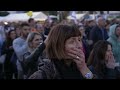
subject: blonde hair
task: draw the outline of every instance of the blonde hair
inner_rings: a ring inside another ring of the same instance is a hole
[[[31,45],[31,43],[33,40],[35,36],[36,35],[40,35],[40,36],[42,35],[36,32],[32,32],[30,33],[29,34],[26,41],[28,45],[28,50],[31,50],[32,49],[30,45]]]

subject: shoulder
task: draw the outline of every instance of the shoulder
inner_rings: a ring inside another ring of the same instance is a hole
[[[45,79],[46,75],[42,70],[39,70],[37,71],[30,76],[29,79]]]
[[[37,71],[32,75],[31,75],[29,79],[53,79],[55,74],[54,64],[48,59],[44,60],[43,61],[39,63],[38,67],[38,71]]]
[[[21,38],[19,36],[18,38],[14,39],[13,43],[21,41]]]

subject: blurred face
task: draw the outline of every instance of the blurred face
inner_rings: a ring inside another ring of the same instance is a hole
[[[37,45],[41,45],[39,44],[43,42],[43,41],[41,36],[39,35],[35,35],[35,36],[32,42],[32,48],[37,48],[39,46]]]
[[[98,22],[100,26],[103,26],[104,27],[106,23],[105,19],[104,18],[100,18]]]
[[[16,37],[16,35],[15,31],[13,31],[10,33],[10,37],[13,41]]]
[[[119,38],[120,36],[120,27],[117,27],[116,30],[116,34]]]
[[[95,26],[95,21],[90,21],[89,24],[90,27]]]
[[[79,30],[80,31],[82,36],[83,36],[85,32],[85,28],[84,27],[80,27]]]
[[[31,20],[29,24],[32,26],[36,23],[35,22],[34,20]]]
[[[52,24],[48,21],[45,22],[45,27],[49,28],[51,25]]]
[[[40,33],[43,33],[44,29],[42,25],[40,25],[37,27],[37,31]]]
[[[16,32],[17,36],[20,36],[21,32],[19,28],[16,28]]]
[[[75,48],[80,49],[84,48],[82,46],[82,41],[80,36],[76,36],[78,37],[72,37],[67,40],[66,39],[65,46],[65,51],[67,55],[67,50],[73,50]],[[70,56],[65,56],[68,57]]]
[[[111,45],[108,45],[108,46],[105,56],[105,60],[109,60],[109,57],[112,56],[113,56],[112,48]]]
[[[24,36],[26,39],[30,31],[30,27],[28,26],[24,26],[22,29],[23,38]]]

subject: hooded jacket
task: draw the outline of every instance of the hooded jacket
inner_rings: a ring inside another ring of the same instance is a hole
[[[113,52],[116,62],[119,62],[120,64],[120,41],[118,41],[118,38],[115,33],[115,30],[117,26],[117,24],[115,24],[111,26],[110,29],[109,34],[110,36],[107,41],[111,43],[112,45]]]

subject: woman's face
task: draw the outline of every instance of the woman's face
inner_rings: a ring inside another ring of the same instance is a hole
[[[20,36],[21,32],[19,28],[16,28],[16,32],[17,36]]]
[[[120,27],[117,27],[116,30],[116,35],[120,37]]]
[[[73,50],[74,48],[81,49],[83,50],[81,38],[82,37],[78,36],[76,37],[72,37],[67,40],[66,40],[65,45],[65,49],[66,55],[68,50]],[[68,58],[70,56],[65,56]]]
[[[112,56],[113,56],[112,48],[111,45],[108,45],[108,46],[105,56],[105,60],[109,60],[109,57]]]
[[[11,31],[10,36],[10,37],[13,41],[16,37],[16,32],[15,31]]]
[[[39,44],[43,42],[43,41],[41,36],[39,35],[35,35],[35,36],[32,42],[32,48],[37,48],[39,46],[37,45],[41,45]]]

